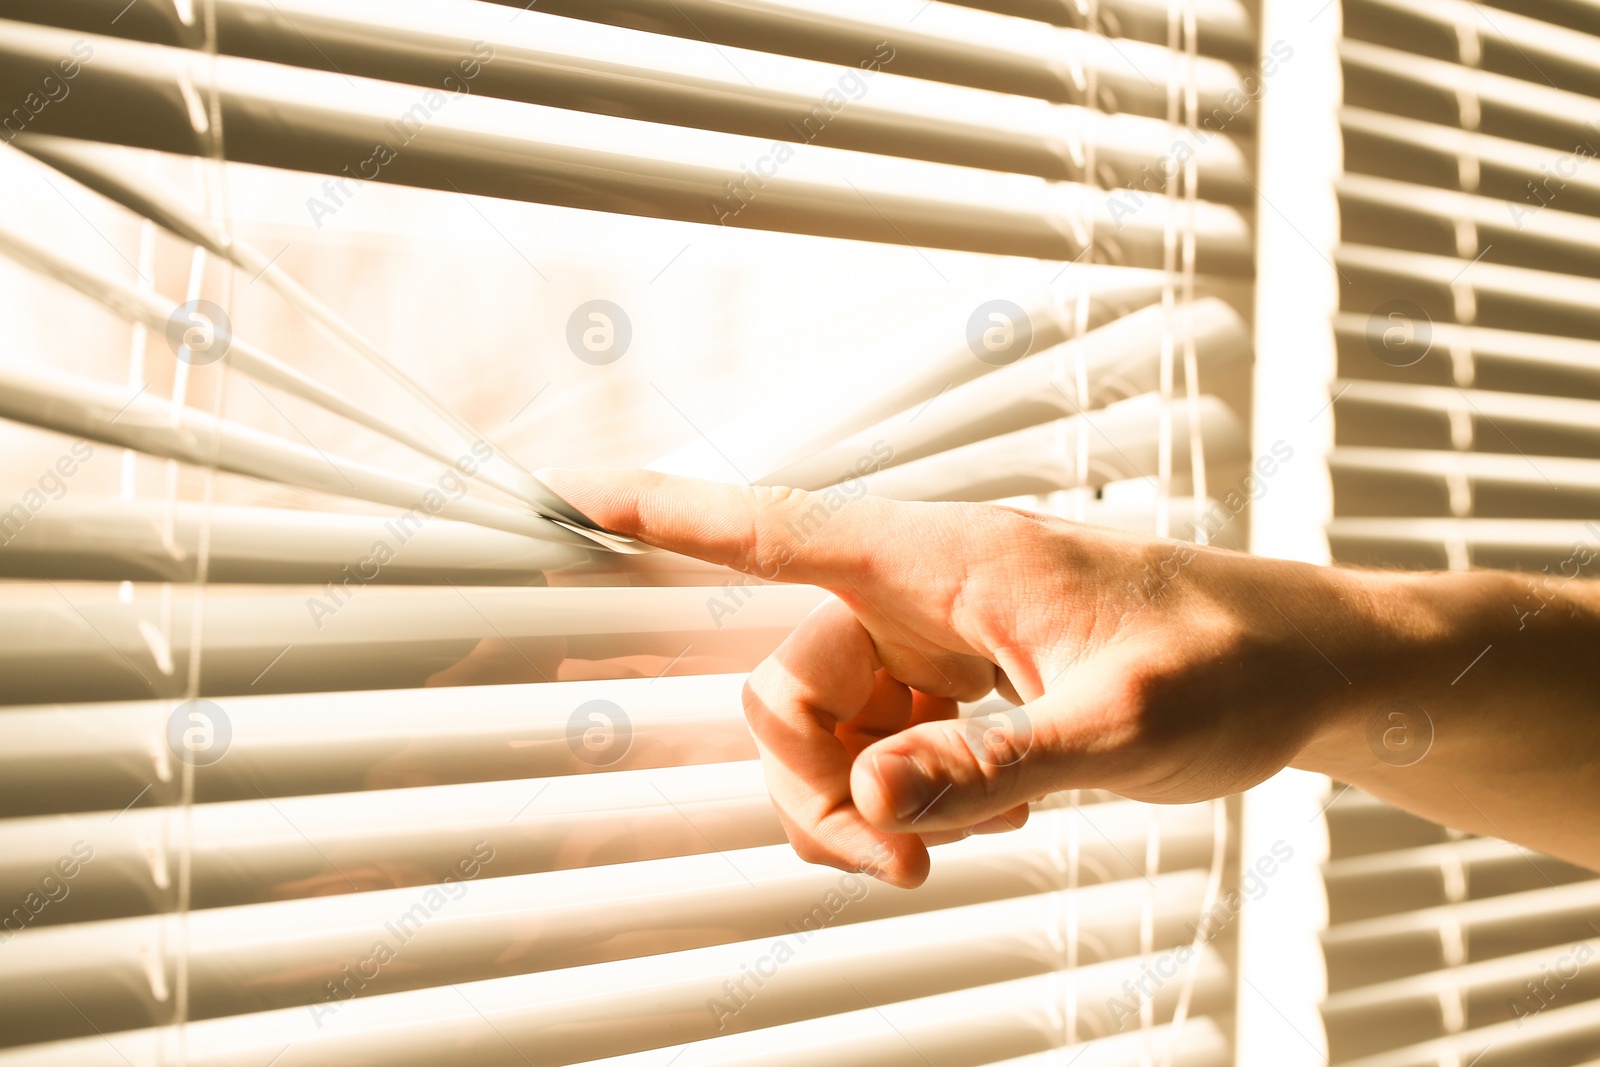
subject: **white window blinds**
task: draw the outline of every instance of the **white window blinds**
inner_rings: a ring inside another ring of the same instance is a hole
[[[1589,3],[1497,5],[1345,0],[1343,42],[1345,175],[1339,180],[1341,305],[1336,321],[1339,380],[1332,385],[1335,443],[1330,458],[1335,510],[1328,536],[1335,560],[1371,565],[1430,568],[1507,567],[1529,571],[1527,603],[1507,606],[1507,641],[1516,640],[1519,614],[1538,612],[1561,583],[1590,575],[1600,536],[1600,439],[1594,434],[1600,403],[1600,202],[1594,158],[1600,147],[1600,21]],[[1325,871],[1330,922],[1322,938],[1329,983],[1322,1011],[1332,1063],[1390,1067],[1444,1063],[1565,1067],[1600,1057],[1600,993],[1592,961],[1600,945],[1600,884],[1587,872],[1499,841],[1468,838],[1425,823],[1336,783],[1328,816],[1331,852]],[[1390,758],[1411,761],[1432,726],[1418,721]]]
[[[214,0],[180,3],[0,0],[0,180],[19,211],[0,220],[9,343],[0,364],[6,458],[0,487],[0,1064],[638,1064],[1224,1065],[1233,1059],[1234,931],[1217,907],[1234,871],[1235,813],[1228,803],[1154,808],[1091,792],[1050,798],[1022,831],[940,847],[929,883],[913,893],[798,861],[784,842],[739,712],[742,678],[825,594],[757,583],[595,532],[526,472],[541,465],[649,464],[704,476],[925,499],[1003,499],[1134,529],[1241,544],[1243,522],[1217,502],[1249,464],[1254,18],[1240,2],[804,4],[765,0],[618,0],[580,4]]]

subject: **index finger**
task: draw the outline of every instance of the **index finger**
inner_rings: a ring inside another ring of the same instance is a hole
[[[544,468],[535,473],[538,480],[603,528],[649,544],[774,581],[833,586],[866,578],[869,572],[872,546],[883,537],[885,510],[909,506],[852,492],[839,487],[812,492],[778,487],[747,487],[667,475],[645,470],[607,470],[577,471]]]

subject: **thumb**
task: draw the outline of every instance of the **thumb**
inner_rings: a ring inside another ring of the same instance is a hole
[[[1059,688],[1031,703],[1016,707],[996,698],[968,718],[921,723],[865,748],[852,765],[851,796],[861,814],[872,825],[884,831],[925,833],[981,826],[1053,791],[1089,786],[1106,780],[1110,761],[1106,751],[1113,746],[1101,709],[1080,705]],[[1073,690],[1093,689],[1074,680]]]
[[[667,475],[645,470],[563,470],[546,468],[536,472],[537,479],[601,527],[651,545],[736,569],[767,580],[831,586],[865,578],[869,574],[872,547],[881,542],[905,505],[864,495],[865,488],[855,496],[840,487],[814,492],[776,487],[747,487]]]

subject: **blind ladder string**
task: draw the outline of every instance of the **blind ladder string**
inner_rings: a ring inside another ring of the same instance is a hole
[[[1072,513],[1074,520],[1083,521],[1087,518],[1089,474],[1089,425],[1084,415],[1089,396],[1086,352],[1082,339],[1089,329],[1093,295],[1092,271],[1084,268],[1074,273],[1074,315],[1072,338],[1068,345],[1073,378],[1074,405],[1080,417],[1076,421],[1074,447],[1075,474]],[[1066,798],[1075,817],[1066,819],[1065,969],[1068,976],[1065,989],[1063,1048],[1077,1045],[1079,1038],[1079,1006],[1075,975],[1081,961],[1078,890],[1081,883],[1081,789],[1072,789]],[[1084,123],[1090,111],[1099,106],[1098,70],[1092,64],[1082,64],[1082,109],[1076,128],[1082,168],[1081,184],[1087,193],[1098,186],[1098,163],[1095,138],[1084,135]],[[1082,211],[1081,228],[1089,240],[1079,256],[1093,264],[1096,219],[1085,195],[1076,201]],[[1075,0],[1087,34],[1100,33],[1099,0]]]
[[[218,221],[231,246],[233,225],[228,201],[215,0],[203,0],[204,57],[202,65],[206,72],[206,128],[196,130],[209,147],[208,171],[202,175],[202,190],[207,212]],[[178,1067],[187,1064],[187,1026],[189,1010],[189,915],[192,897],[194,762],[185,759],[182,763],[181,815],[183,830],[179,848],[178,909],[178,947],[175,963],[173,1030]],[[212,518],[222,435],[214,435],[203,477],[203,499],[198,532],[185,699],[194,701],[200,692],[204,626]],[[212,415],[223,418],[230,361],[225,356],[217,364],[212,401]],[[230,261],[222,263],[222,306],[231,317],[235,310],[234,268]]]

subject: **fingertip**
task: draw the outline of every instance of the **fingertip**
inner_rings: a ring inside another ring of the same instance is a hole
[[[862,866],[860,871],[884,883],[901,889],[915,889],[925,883],[930,872],[931,863],[927,847],[916,835],[904,834],[893,837],[893,843],[880,843],[874,858]]]
[[[533,473],[535,478],[573,508],[604,529],[631,534],[633,524],[630,517],[636,512],[632,502],[639,491],[646,486],[647,472],[634,470],[576,470],[560,468],[540,468]]]

